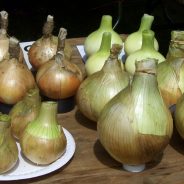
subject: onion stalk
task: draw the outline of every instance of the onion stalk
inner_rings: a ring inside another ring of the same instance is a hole
[[[63,28],[60,28],[58,47],[58,49],[57,53],[54,58],[42,65],[39,69],[36,75],[36,81],[40,90],[43,95],[49,98],[54,99],[64,99],[75,95],[79,86],[83,79],[83,76],[81,70],[74,64],[69,61],[65,56],[64,49],[65,45],[65,41],[67,33],[67,30]]]
[[[106,32],[111,32],[112,38],[111,45],[112,47],[112,44],[118,44],[123,45],[123,42],[119,34],[113,30],[112,25],[112,16],[108,15],[103,15],[101,19],[101,22],[99,28],[93,32],[89,34],[85,40],[84,45],[84,49],[88,57],[93,54],[97,52],[99,49],[101,44],[102,38],[103,33]]]
[[[30,89],[26,94],[23,99],[14,105],[10,111],[9,114],[11,118],[11,129],[12,133],[15,138],[20,139],[21,136],[24,130],[28,123],[36,118],[39,112],[40,107],[41,103],[41,98],[39,94],[39,89],[37,88],[33,88],[35,89]]]
[[[102,41],[100,47],[100,49],[89,57],[86,62],[85,64],[85,68],[88,76],[100,70],[103,66],[105,62],[109,56],[110,55],[111,41],[111,33],[109,32],[104,32],[102,36]]]
[[[127,87],[120,92],[107,103],[102,111],[97,124],[97,129],[99,138],[102,144],[109,154],[116,160],[123,164],[135,166],[139,165],[143,165],[152,160],[159,154],[163,151],[168,144],[170,139],[172,135],[173,127],[173,123],[171,114],[164,102],[159,91],[156,76],[156,59],[146,59],[136,63],[136,72],[132,79],[132,83]]]
[[[52,32],[54,28],[54,17],[50,15],[47,16],[47,20],[45,23],[43,27],[43,36],[34,42],[31,46],[28,52],[28,54],[29,60],[34,69],[37,70],[45,63],[47,62],[55,56],[57,49],[58,41],[58,37],[53,35]],[[66,42],[65,45],[66,45],[65,48],[64,53],[65,51],[65,57],[69,59],[71,58],[72,50],[72,49],[69,43]]]
[[[9,116],[5,114],[0,113],[0,174],[4,173],[10,170],[14,167],[18,160],[18,148],[16,143],[14,139],[11,134],[10,123],[10,116]]]
[[[138,31],[132,33],[128,35],[124,43],[124,49],[127,56],[128,56],[134,52],[140,49],[141,49],[142,43],[142,32],[145,30],[150,30],[153,22],[154,20],[154,16],[148,14],[144,14],[141,19],[140,27],[139,27]],[[158,52],[159,47],[158,43],[155,37],[154,40],[154,46],[155,50],[157,50]]]
[[[61,157],[64,153],[66,148],[66,145],[67,141],[63,130],[57,119],[57,103],[52,101],[44,101],[46,102],[42,102],[39,114],[36,119],[30,122],[27,126],[22,135],[20,139],[20,144],[22,152],[26,158],[27,158],[34,163],[38,165],[46,165],[51,163],[55,161]]]
[[[176,30],[171,32],[171,39],[168,52],[167,54],[166,61],[159,64],[158,67],[157,75],[158,85],[160,89],[163,98],[168,107],[172,107],[171,106],[176,104],[178,99],[179,99],[184,92],[184,51],[183,53],[184,47],[184,31],[176,31]]]
[[[1,23],[0,32],[0,62],[5,59],[9,59],[9,39],[10,39],[7,33],[8,29],[8,13],[4,10],[0,12],[0,25]],[[23,53],[22,49],[19,48],[18,54],[19,52],[19,56],[18,58],[19,62],[23,63],[24,61]]]
[[[153,31],[151,30],[144,30],[142,33],[142,44],[141,49],[140,49],[133,53],[129,55],[126,59],[125,64],[125,68],[129,73],[133,75],[135,71],[135,62],[144,59],[150,58],[154,58],[158,60],[158,63],[165,61],[165,57],[162,54],[155,50],[154,45],[154,35],[155,35]]]
[[[81,84],[77,92],[76,99],[79,110],[87,117],[92,120],[96,122],[98,119],[103,108],[108,101],[112,98],[119,92],[128,85],[129,81],[129,76],[127,72],[123,71],[121,66],[121,62],[122,61],[118,60],[118,56],[122,48],[122,46],[117,44],[113,44],[113,46],[111,49],[110,56],[109,56],[101,70],[95,73],[94,73],[85,79]]]

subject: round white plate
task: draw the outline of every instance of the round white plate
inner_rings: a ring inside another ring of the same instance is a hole
[[[0,181],[4,181],[17,180],[32,178],[44,175],[52,172],[60,168],[66,164],[72,157],[75,151],[76,146],[75,143],[73,136],[64,128],[63,129],[67,140],[67,144],[65,153],[57,160],[51,164],[46,166],[37,166],[33,164],[24,158],[21,153],[19,143],[17,143],[19,150],[19,159],[17,163],[13,169],[12,170],[0,175]]]

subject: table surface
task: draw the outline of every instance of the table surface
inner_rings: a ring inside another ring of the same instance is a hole
[[[73,136],[75,140],[76,144],[76,148],[75,153],[71,160],[64,166],[56,171],[46,175],[35,178],[16,181],[1,181],[0,184],[46,184],[82,184],[80,183],[89,184],[95,183],[106,184],[174,184],[184,184],[184,142],[175,131],[169,145],[165,149],[162,156],[147,164],[146,168],[143,172],[137,173],[133,173],[123,170],[121,164],[113,159],[105,150],[100,143],[98,139],[96,128],[96,123],[92,122],[83,116],[77,108],[76,105],[73,110],[69,112],[61,114],[58,114],[58,118],[61,125],[69,131]],[[74,46],[72,61],[82,66],[83,68],[83,64],[75,45],[84,43],[84,38],[78,38],[74,39],[67,40]]]

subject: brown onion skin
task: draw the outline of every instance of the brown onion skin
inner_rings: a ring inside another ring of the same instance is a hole
[[[4,173],[8,171],[14,167],[18,159],[18,148],[16,143],[14,139],[11,134],[10,127],[2,133],[4,134],[3,142],[1,142],[0,146],[0,150],[3,149],[3,153],[1,150],[0,153],[0,174]]]
[[[59,66],[55,61],[56,60],[50,60],[42,66],[39,69],[36,75],[36,81],[39,88],[42,94],[52,99],[61,99],[70,97],[76,94],[78,88],[81,82],[81,81],[75,74],[68,70],[66,70]]]
[[[41,138],[36,137],[32,135],[25,131],[23,134],[24,139],[20,139],[21,143],[21,148],[24,154],[30,160],[34,163],[41,165],[45,165],[49,164],[53,162],[59,158],[64,154],[66,147],[67,142],[64,134],[65,133],[61,134],[60,138],[49,140],[48,138],[48,140]],[[28,142],[29,144],[29,146],[25,146],[27,145]],[[31,147],[33,149],[28,149]],[[60,151],[63,150],[62,152]]]
[[[55,56],[57,49],[58,41],[58,37],[52,35],[49,37],[44,37],[44,36],[39,39],[35,42],[33,43],[28,52],[28,54],[29,60],[31,64],[35,70],[38,70],[40,66],[47,62]],[[65,49],[64,48],[65,52],[67,58],[70,59],[72,53],[72,49],[70,45],[67,43],[66,42]]]
[[[26,65],[23,64],[18,62],[16,59],[12,59],[10,60],[5,60],[0,63],[0,101],[6,104],[14,104],[21,100],[28,90],[34,88],[36,84],[33,75]]]

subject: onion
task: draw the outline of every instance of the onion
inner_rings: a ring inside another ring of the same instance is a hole
[[[64,45],[67,32],[66,29],[62,28],[60,29],[58,47],[58,51],[54,58],[42,65],[39,69],[36,75],[36,81],[40,90],[43,95],[52,99],[62,99],[74,96],[83,78],[80,69],[74,64],[69,61],[65,58],[64,49]]]
[[[9,59],[9,37],[7,33],[8,23],[8,13],[5,11],[1,11],[0,14],[1,19],[0,24],[1,22],[0,35],[0,62],[4,59]],[[18,56],[19,62],[24,62],[23,53],[23,52],[20,48],[19,51],[19,58]]]
[[[136,67],[136,72],[132,79],[132,83],[127,87],[120,92],[107,103],[102,111],[97,124],[97,129],[100,141],[109,154],[116,160],[123,164],[125,170],[127,165],[132,167],[145,166],[146,163],[152,160],[159,154],[163,151],[168,144],[170,139],[172,135],[173,127],[173,123],[171,114],[164,102],[159,91],[156,76],[156,59],[146,59],[141,61],[137,62]]]
[[[159,64],[158,67],[157,75],[158,85],[161,92],[163,98],[168,107],[172,107],[171,106],[176,104],[178,99],[179,99],[184,92],[184,51],[183,53],[184,45],[184,31],[172,31],[171,34],[171,39],[168,52],[167,55],[166,61]]]
[[[127,86],[129,82],[129,78],[128,74],[124,71],[122,71],[121,65],[121,61],[118,60],[118,55],[120,52],[122,48],[122,46],[114,44],[111,50],[111,53],[109,57],[106,61],[102,69],[86,78],[81,84],[77,92],[76,98],[77,104],[79,109],[85,116],[94,121],[97,121],[103,108],[108,101],[112,98],[121,90]]]
[[[20,139],[20,144],[22,152],[26,158],[27,158],[34,163],[38,165],[44,165],[49,164],[55,161],[62,156],[65,151],[67,141],[62,128],[58,123],[57,116],[57,104],[56,102],[48,101],[44,101],[46,102],[42,102],[39,114],[36,119],[30,122],[27,126],[22,135]]]
[[[36,118],[39,112],[40,107],[41,103],[41,97],[40,97],[38,88],[34,88],[36,89],[30,89],[26,94],[23,99],[14,105],[10,111],[9,114],[11,118],[11,129],[13,136],[19,140],[24,130],[28,123]]]
[[[144,14],[141,19],[141,21],[140,25],[139,30],[128,35],[124,43],[124,49],[127,56],[140,49],[141,49],[142,43],[142,32],[145,30],[150,30],[152,25],[153,19],[154,21],[154,16],[146,14]],[[158,50],[159,46],[157,41],[154,37],[154,46],[155,50]]]
[[[154,45],[154,32],[151,30],[144,30],[142,33],[142,44],[141,49],[140,49],[133,53],[128,56],[125,62],[125,68],[130,74],[134,74],[135,70],[135,61],[137,61],[148,58],[154,58],[158,60],[158,63],[165,61],[165,57],[162,54],[155,50]]]
[[[11,134],[10,123],[10,118],[8,115],[0,113],[0,174],[4,173],[8,171],[13,168],[18,160],[18,149],[16,143]]]
[[[31,46],[28,52],[29,61],[35,70],[38,70],[39,67],[48,61],[53,58],[56,53],[57,49],[58,42],[58,38],[56,36],[52,35],[52,33],[54,26],[54,17],[50,15],[48,15],[47,20],[43,27],[43,36],[34,42]],[[72,49],[70,45],[66,42],[65,51],[65,58],[66,56],[69,60],[70,58],[72,53]]]
[[[86,72],[88,76],[100,70],[103,66],[105,62],[109,56],[110,55],[111,41],[111,33],[109,32],[104,32],[102,37],[102,41],[100,47],[100,49],[95,53],[90,56],[87,60],[85,64],[85,66]]]
[[[103,33],[106,32],[111,32],[112,38],[111,45],[114,44],[118,44],[122,45],[123,43],[123,42],[119,34],[115,32],[112,28],[112,16],[108,15],[103,15],[101,21],[100,27],[95,31],[88,35],[86,39],[85,40],[84,45],[84,49],[88,57],[99,50],[102,38]]]
[[[9,46],[10,54],[10,59],[1,61],[0,64],[0,101],[6,104],[14,104],[21,100],[28,90],[34,88],[36,83],[34,78],[31,72],[27,67],[25,64],[19,62],[17,58],[19,57],[19,49],[20,49],[19,45],[19,41],[15,38],[11,37],[10,40],[10,48]]]

